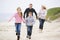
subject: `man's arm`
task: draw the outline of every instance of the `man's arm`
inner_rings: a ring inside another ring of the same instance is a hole
[[[24,12],[24,17],[25,19],[25,15],[27,12],[27,8]]]
[[[37,19],[37,11],[36,13],[35,9],[33,9],[33,10],[35,14]]]

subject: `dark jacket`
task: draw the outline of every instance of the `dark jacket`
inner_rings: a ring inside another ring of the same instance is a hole
[[[36,9],[31,8],[33,9],[27,8],[24,13],[24,19],[25,17],[25,13],[27,18],[30,11],[31,13],[32,11],[32,17],[34,12],[37,18],[37,14],[35,10]]]

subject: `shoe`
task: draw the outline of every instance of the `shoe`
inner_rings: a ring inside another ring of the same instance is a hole
[[[15,34],[18,35],[18,33]]]
[[[31,36],[29,36],[29,39],[31,39]]]
[[[43,29],[39,29],[39,32],[42,33]]]
[[[29,38],[29,36],[25,36],[28,38]]]
[[[20,40],[20,36],[17,36],[17,40]]]

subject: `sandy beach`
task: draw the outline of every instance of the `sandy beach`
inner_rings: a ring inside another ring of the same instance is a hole
[[[40,33],[39,28],[39,23],[37,19],[35,24],[34,24],[32,36],[31,40],[60,40],[60,22],[52,21],[54,22],[48,23],[50,22],[45,22],[44,27],[44,29],[42,33]],[[1,24],[0,22],[0,40],[16,40],[17,36],[16,38],[15,31],[15,27],[13,22],[12,25],[10,21],[10,23],[6,22],[2,22]],[[21,40],[30,40],[26,38],[26,34],[27,32],[25,23],[22,23],[21,32]]]

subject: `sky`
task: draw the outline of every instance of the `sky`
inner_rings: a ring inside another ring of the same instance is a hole
[[[60,0],[0,0],[0,21],[4,21],[11,17],[16,11],[17,6],[18,7],[21,7],[23,14],[24,12],[24,11],[28,6],[29,8],[29,4],[32,3],[33,5],[33,7],[36,11],[38,13],[41,7],[41,5],[45,5],[47,8],[47,9],[55,7],[60,7]]]

